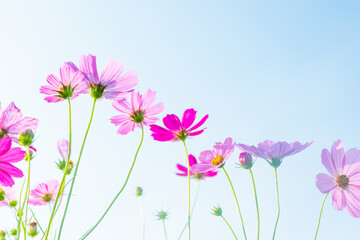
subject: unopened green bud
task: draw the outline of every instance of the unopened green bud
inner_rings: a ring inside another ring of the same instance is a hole
[[[222,208],[221,210],[220,206],[216,207],[215,207],[211,210],[213,211],[212,214],[216,216],[222,216]]]
[[[136,194],[135,192],[136,196],[142,196],[143,192],[143,189],[142,188],[138,186],[136,189]]]
[[[17,229],[12,229],[10,233],[10,235],[15,236],[17,235]]]
[[[30,129],[26,131],[25,131],[20,134],[19,140],[20,144],[26,147],[28,147],[32,145],[34,140],[34,136],[35,136],[32,130]]]
[[[32,237],[35,237],[38,233],[37,227],[37,223],[35,222],[31,222],[29,225],[29,230],[28,235]]]
[[[13,200],[9,202],[9,206],[11,207],[15,207],[17,205],[17,201]]]
[[[60,161],[56,162],[56,164],[59,170],[60,169],[61,171],[65,171],[64,170],[66,166],[66,161],[64,160],[58,160]]]
[[[105,87],[100,84],[94,85],[93,83],[90,87],[90,96],[95,99],[100,99],[103,95],[104,91],[106,87],[105,85]]]
[[[4,190],[0,189],[0,202],[5,200],[6,195]]]
[[[167,219],[168,214],[167,211],[160,210],[162,211],[156,213],[158,214],[156,215],[158,218],[158,220],[163,220]]]
[[[6,234],[7,233],[3,230],[1,230],[0,233],[0,240],[5,240]]]

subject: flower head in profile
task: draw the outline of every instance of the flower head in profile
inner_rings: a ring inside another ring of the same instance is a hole
[[[0,189],[4,191],[4,194],[7,196],[2,200],[4,201],[0,201],[0,207],[8,206],[12,206],[16,201],[16,191],[14,187],[4,187],[1,185],[0,184]],[[9,201],[10,199],[10,203]]]
[[[258,146],[253,146],[242,144],[237,144],[237,147],[244,151],[245,151],[257,157],[265,159],[269,164],[275,168],[279,167],[281,164],[283,159],[288,156],[293,155],[304,150],[306,148],[312,144],[312,141],[304,144],[297,142],[293,142],[289,143],[285,142],[274,142],[270,140],[266,140],[258,144]]]
[[[316,176],[316,185],[320,192],[326,194],[332,191],[331,195],[332,199],[332,204],[335,210],[340,210],[347,209],[351,216],[358,218],[360,218],[360,150],[353,148],[349,149],[345,154],[343,142],[338,139],[333,145],[331,149],[331,154],[328,149],[323,149],[321,156],[323,165],[331,175],[321,173]]]
[[[163,118],[163,122],[166,128],[161,127],[155,124],[150,126],[154,140],[161,141],[176,141],[180,140],[184,142],[187,137],[200,135],[205,129],[196,130],[203,125],[207,119],[209,115],[205,115],[196,125],[192,126],[195,120],[197,112],[193,108],[185,110],[181,122],[177,115],[171,114]]]
[[[138,92],[132,92],[131,95],[130,102],[124,99],[113,102],[113,107],[123,115],[114,116],[110,119],[112,123],[116,126],[120,126],[117,133],[123,135],[127,134],[132,131],[137,127],[141,128],[141,124],[148,126],[154,123],[159,119],[155,115],[159,114],[164,110],[163,103],[152,105],[154,103],[156,96],[156,92],[148,89],[143,96]]]
[[[23,177],[23,173],[21,170],[14,166],[12,164],[20,161],[24,159],[25,155],[25,151],[21,150],[21,148],[19,147],[11,148],[12,143],[11,139],[9,137],[0,139],[0,184],[1,184],[6,187],[10,187],[14,185],[15,183],[13,179],[14,178],[19,178]]]
[[[0,138],[9,137],[14,138],[18,138],[20,133],[26,132],[30,130],[34,132],[37,128],[38,124],[38,119],[34,118],[27,117],[23,117],[21,111],[17,108],[13,102],[11,102],[5,110],[1,113],[0,122]],[[0,113],[1,111],[1,103],[0,105]]]
[[[193,172],[190,168],[190,176],[198,180],[200,180],[204,179],[208,177],[212,177],[216,176],[218,172],[210,171],[209,171],[202,173],[197,173]],[[187,167],[184,166],[180,164],[175,165],[180,172],[181,173],[176,173],[176,175],[181,176],[188,176],[188,172]],[[195,157],[191,154],[189,154],[189,161],[190,167],[198,163]]]
[[[50,203],[54,203],[60,186],[59,182],[55,180],[51,180],[46,183],[40,183],[40,184],[36,186],[36,188],[31,191],[30,195],[29,204],[34,205],[45,205]]]
[[[79,65],[80,71],[84,74],[86,83],[91,95],[94,99],[99,99],[103,98],[116,100],[127,97],[129,92],[133,91],[132,89],[138,82],[137,75],[132,71],[122,74],[124,70],[124,66],[121,62],[117,60],[109,59],[103,68],[99,77],[98,73],[96,61],[96,56],[88,55],[82,55],[80,58]]]
[[[63,171],[65,170],[67,161],[69,156],[69,143],[68,141],[64,139],[61,139],[57,141],[57,147],[59,152],[61,156],[61,159],[58,160],[57,165],[60,170]],[[71,172],[74,166],[73,162],[70,159],[69,162],[67,172],[67,174],[68,176]]]
[[[156,216],[159,218],[156,220],[163,220],[167,219],[168,215],[168,211],[160,210],[162,211],[157,212]]]
[[[59,102],[68,99],[73,99],[77,97],[81,94],[87,93],[87,84],[83,80],[84,76],[77,68],[74,64],[70,62],[66,62],[60,69],[60,78],[57,76],[52,74],[47,77],[46,81],[48,82],[49,86],[45,85],[41,86],[40,93],[50,96],[44,98],[45,102],[46,101],[50,103],[53,102]]]
[[[229,137],[225,139],[224,143],[217,142],[213,147],[213,150],[207,150],[200,153],[199,159],[200,163],[191,166],[191,170],[196,173],[203,173],[209,171],[214,171],[224,166],[225,163],[228,159],[232,153],[235,147],[235,143],[232,138]]]

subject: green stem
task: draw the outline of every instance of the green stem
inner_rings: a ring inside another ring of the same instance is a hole
[[[167,240],[167,236],[165,224],[165,220],[163,218],[162,222],[163,220],[163,226],[164,230],[165,238]]]
[[[28,205],[30,193],[30,164],[31,160],[30,149],[28,145],[27,147],[28,163],[28,180],[27,187],[28,185],[27,194],[25,198],[26,200],[26,207],[25,220],[24,218],[25,222],[25,226],[27,223],[28,209]]]
[[[63,215],[62,221],[61,222],[58,236],[58,240],[60,240],[62,230],[63,226],[65,220],[69,205],[72,194],[73,189],[77,175],[77,173],[80,163],[81,158],[85,145],[87,137],[92,121],[94,113],[94,111],[96,103],[96,99],[95,98],[93,102],[92,109],[90,119],[88,125],[83,141],[78,159],[75,170],[73,179],[71,185],[67,200],[65,208]],[[45,240],[47,240],[46,237]]]
[[[187,149],[185,142],[185,140],[183,140],[183,142],[187,158],[188,169],[187,173],[188,183],[188,239],[190,240],[191,238],[191,222],[190,224],[191,216],[190,210],[191,208],[191,202],[190,193],[191,195],[190,188],[190,166],[189,157]]]
[[[225,222],[228,226],[233,234],[235,238],[235,239],[239,240],[238,239],[236,235],[228,222],[221,214],[221,217]]]
[[[259,210],[258,201],[256,189],[254,177],[251,169],[249,169],[251,176],[253,184],[255,197],[257,212],[258,227],[257,230],[257,240],[259,240],[260,232],[260,217]]]
[[[144,211],[142,201],[140,196],[139,199],[139,205],[141,217],[142,225],[142,239],[144,240],[145,238],[145,224]]]
[[[24,180],[20,193],[19,200],[19,205],[18,218],[17,235],[17,239],[20,239],[21,227],[22,225],[23,227],[22,220],[22,211],[24,204],[21,204],[22,200],[22,195],[24,187],[26,180]]]
[[[190,218],[192,218],[196,204],[198,197],[200,188],[200,184],[201,180],[198,180],[198,185],[195,197],[192,208]],[[178,239],[179,240],[180,240],[180,239],[182,236],[188,225],[188,223],[186,223],[182,230]]]
[[[89,236],[92,232],[100,223],[106,215],[117,199],[125,188],[135,164],[137,157],[138,154],[143,142],[144,133],[144,129],[142,123],[140,123],[142,132],[141,139],[140,143],[137,149],[133,162],[129,171],[126,179],[124,184],[118,193],[112,201],[104,213],[98,221],[86,234],[81,237],[81,239],[84,239]]]
[[[314,240],[318,239],[317,238],[318,233],[320,225],[321,219],[323,208],[325,201],[329,194],[330,193],[327,193],[324,198],[322,203],[320,212],[318,221],[317,228]]]
[[[51,225],[56,213],[55,210],[57,209],[57,205],[61,195],[63,194],[65,182],[69,164],[71,151],[72,139],[72,131],[71,105],[70,99],[68,98],[69,118],[69,150],[65,168],[64,171],[64,172],[60,185],[59,190],[56,196],[52,211],[50,211],[51,213],[48,225],[46,231],[45,240],[47,239],[50,231]]]
[[[273,238],[272,239],[274,240],[275,238],[275,236],[276,232],[279,219],[280,215],[280,207],[279,192],[278,183],[277,168],[275,168],[275,174],[276,184],[277,200],[277,209],[278,207],[277,217],[275,225],[273,234]]]
[[[240,209],[240,208],[236,194],[233,186],[229,176],[224,167],[221,168],[224,170],[224,171],[227,177],[232,189],[234,197],[235,197],[236,202],[240,218],[242,225],[243,233],[246,240],[247,240],[247,238],[244,224]]]

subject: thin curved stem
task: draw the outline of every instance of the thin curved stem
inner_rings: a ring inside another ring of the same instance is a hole
[[[104,213],[95,225],[80,239],[84,239],[89,236],[92,232],[100,223],[106,215],[117,199],[125,188],[130,177],[132,171],[134,167],[137,157],[138,154],[143,142],[144,133],[144,129],[142,123],[140,123],[142,132],[141,139],[140,143],[137,149],[133,162],[129,171],[126,179],[124,184],[118,193],[112,201]]]
[[[165,238],[167,240],[167,236],[165,224],[165,220],[163,218],[162,222],[163,220],[163,226],[164,230]]]
[[[314,240],[318,239],[317,238],[318,233],[320,225],[322,213],[324,204],[329,194],[330,193],[327,193],[324,198],[322,203],[320,212],[318,222],[315,236]]]
[[[273,238],[272,239],[274,240],[275,238],[277,227],[280,215],[280,207],[279,192],[278,183],[277,168],[275,168],[275,176],[276,184],[277,200],[277,209],[278,207],[277,217],[275,225],[273,234]]]
[[[195,197],[193,203],[191,213],[190,218],[192,218],[196,204],[198,197],[200,188],[200,184],[201,180],[198,180],[198,185]],[[182,236],[188,225],[188,223],[186,223],[182,230],[178,239],[179,240],[180,240],[180,239]]]
[[[254,177],[251,169],[249,169],[251,176],[253,184],[255,197],[257,212],[258,227],[257,230],[257,240],[259,240],[260,232],[260,217],[259,210],[258,201],[256,189]]]
[[[62,195],[64,189],[66,176],[67,174],[70,158],[71,149],[72,141],[72,131],[71,105],[70,99],[68,98],[69,118],[69,151],[64,172],[61,183],[60,184],[59,190],[55,199],[55,200],[52,212],[50,207],[50,211],[51,213],[50,217],[48,226],[47,226],[45,239],[47,239],[48,235],[50,231],[51,225],[56,213],[55,211],[59,200],[61,195]]]
[[[25,219],[25,226],[27,223],[28,209],[28,205],[30,193],[30,171],[31,165],[30,163],[31,159],[30,150],[29,146],[27,146],[27,150],[28,164],[28,174],[27,193],[25,198],[26,204],[25,217],[24,221]]]
[[[242,225],[243,233],[246,240],[247,240],[247,238],[244,224],[240,209],[240,208],[236,194],[232,183],[229,176],[224,167],[221,168],[224,170],[224,171],[227,177],[232,189],[233,193],[233,195],[234,195],[238,210],[240,218]]]
[[[228,226],[233,234],[235,238],[235,239],[239,240],[238,239],[235,233],[226,219],[221,215],[221,217],[225,222]]]
[[[144,240],[145,238],[145,224],[144,211],[142,201],[140,196],[139,199],[139,205],[141,217],[142,227],[142,239]]]
[[[191,216],[191,211],[190,213],[191,206],[191,202],[190,182],[190,165],[188,152],[186,147],[185,140],[183,140],[183,142],[187,158],[188,169],[187,173],[188,183],[188,239],[190,240],[191,238],[191,222],[190,224]]]
[[[88,125],[83,141],[78,159],[77,163],[76,164],[74,175],[71,185],[67,200],[60,227],[58,235],[58,240],[60,240],[62,230],[63,226],[66,216],[68,209],[68,208],[72,194],[73,189],[77,175],[77,173],[80,163],[81,158],[86,141],[87,137],[92,121],[94,113],[94,111],[96,103],[96,99],[95,98],[93,102],[92,109],[90,119]],[[54,209],[56,208],[54,205]],[[45,240],[47,240],[46,237]],[[69,153],[70,155],[70,150]]]

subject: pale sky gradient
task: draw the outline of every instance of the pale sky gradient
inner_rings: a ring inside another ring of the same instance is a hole
[[[4,107],[13,100],[26,116],[37,117],[40,121],[36,143],[39,155],[33,160],[32,185],[51,179],[60,179],[61,175],[54,163],[59,157],[56,147],[56,140],[67,137],[67,103],[48,104],[38,90],[50,73],[58,74],[58,69],[65,60],[77,63],[80,55],[90,53],[97,56],[99,69],[110,57],[123,61],[126,70],[133,70],[138,73],[140,82],[136,89],[143,92],[149,88],[158,92],[158,101],[163,101],[166,109],[161,118],[168,113],[181,114],[187,108],[196,108],[200,117],[209,113],[205,134],[188,140],[189,152],[196,155],[229,136],[242,143],[255,144],[264,140],[314,142],[307,150],[285,159],[279,170],[281,213],[277,236],[279,240],[296,240],[313,239],[323,194],[314,186],[316,173],[327,171],[322,165],[320,156],[322,148],[330,148],[333,142],[339,138],[344,141],[345,148],[360,147],[360,113],[358,109],[360,82],[360,1],[130,1],[0,1],[0,68],[1,74],[0,101]],[[187,201],[187,179],[175,176],[175,163],[185,164],[185,154],[181,143],[163,143],[153,141],[147,128],[145,140],[127,188],[107,217],[88,239],[113,239],[134,240],[141,239],[141,227],[138,200],[134,195],[136,185],[144,188],[143,201],[146,219],[146,240],[164,239],[161,222],[157,221],[154,213],[162,208],[169,211],[169,218],[166,222],[169,239],[176,239],[186,221]],[[108,119],[117,114],[109,101],[105,100],[98,103],[81,164],[62,239],[76,240],[96,222],[124,181],[140,139],[140,130],[125,136],[116,135],[116,129]],[[221,219],[209,214],[213,206],[219,204],[240,239],[243,239],[235,202],[225,176],[222,172],[217,177],[201,183],[200,195],[192,222],[192,235],[194,240],[211,239],[233,239],[232,234]],[[276,201],[273,169],[259,158],[253,168],[258,190],[262,228],[260,238],[266,240],[271,238],[276,215]],[[240,151],[236,149],[226,166],[235,186],[239,198],[249,240],[256,239],[256,213],[250,176],[245,170],[234,168]],[[360,220],[351,217],[347,211],[335,211],[328,200],[325,206],[318,240],[352,239],[359,234]],[[73,102],[74,151],[73,160],[77,158],[90,113],[92,98],[82,95]],[[14,227],[14,221],[7,208],[0,210],[0,229]],[[42,223],[48,220],[49,208],[34,208]],[[197,186],[195,180],[192,187],[193,194]]]

